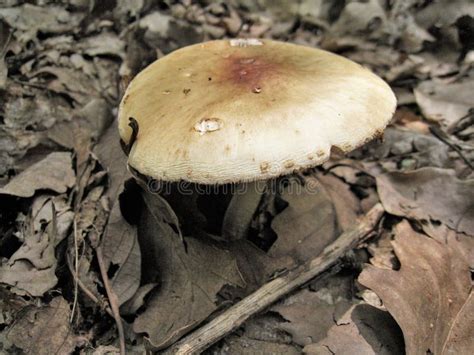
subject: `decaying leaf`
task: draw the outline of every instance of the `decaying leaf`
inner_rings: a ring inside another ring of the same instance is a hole
[[[395,252],[400,261],[401,266],[399,271],[380,269],[368,265],[359,278],[359,282],[374,291],[382,300],[385,306],[400,326],[404,335],[407,354],[470,354],[474,348],[474,301],[469,266],[459,251],[439,242],[415,232],[406,220],[396,226],[394,246]]]
[[[281,317],[271,312],[257,315],[248,320],[240,327],[239,331],[225,338],[220,342],[210,348],[208,352],[214,354],[257,354],[296,355],[301,353],[299,346],[293,343],[290,335],[280,329]]]
[[[288,297],[273,307],[271,311],[279,313],[287,322],[278,322],[276,327],[291,334],[293,342],[303,347],[305,353],[312,354],[349,354],[349,348],[351,353],[362,354],[393,354],[400,353],[403,349],[403,340],[401,330],[391,316],[386,312],[365,304],[357,304],[361,302],[352,298],[353,280],[351,276],[337,275],[331,278],[316,283],[317,291],[304,289]]]
[[[46,33],[58,33],[70,31],[78,25],[83,15],[77,13],[73,14],[60,7],[54,6],[46,8],[29,4],[24,4],[20,6],[0,9],[0,18],[7,22],[11,27],[19,30],[18,37],[25,43],[35,37],[38,31]]]
[[[350,301],[343,292],[339,295],[331,290],[324,288],[315,292],[305,289],[287,298],[272,308],[272,310],[278,312],[287,322],[282,323],[278,326],[292,335],[293,341],[301,346],[305,346],[314,343],[318,342],[324,338],[329,330],[334,324],[335,319],[338,319],[351,305]],[[338,291],[344,291],[345,286],[335,289]]]
[[[44,159],[30,167],[15,177],[4,187],[0,189],[0,194],[6,194],[21,197],[32,197],[36,190],[51,190],[60,193],[66,192],[68,188],[72,187],[75,182],[75,174],[72,168],[72,158],[71,153],[65,152],[55,152],[50,154]]]
[[[440,82],[428,81],[422,82],[414,91],[417,103],[421,109],[422,113],[427,119],[438,122],[446,126],[452,126],[460,119],[465,116],[471,107],[473,107],[472,98],[472,92],[474,92],[474,80],[471,78],[462,82],[452,84],[448,84]]]
[[[276,257],[291,256],[299,263],[309,260],[317,255],[332,241],[336,238],[338,234],[354,221],[359,207],[354,196],[349,190],[347,186],[334,176],[324,176],[316,178],[308,177],[306,183],[306,188],[292,184],[282,194],[282,198],[289,203],[288,207],[275,217],[272,222],[272,228],[279,237],[269,251],[269,256]]]
[[[129,300],[135,293],[140,285],[141,269],[141,256],[140,249],[137,238],[137,230],[136,226],[130,225],[122,216],[119,203],[115,203],[109,217],[108,223],[104,234],[102,238],[102,245],[104,256],[104,261],[109,270],[113,267],[114,271],[111,280],[112,287],[118,298],[119,306]]]
[[[12,286],[12,292],[23,295],[28,294],[34,296],[41,296],[46,292],[56,285],[58,279],[55,274],[57,262],[55,255],[55,248],[66,235],[66,232],[72,223],[73,215],[71,211],[66,210],[57,215],[53,203],[49,201],[42,206],[42,209],[50,209],[52,217],[45,229],[34,230],[34,225],[38,226],[43,218],[47,213],[40,210],[37,214],[36,221],[32,222],[33,229],[27,227],[24,238],[24,242],[20,247],[10,258],[7,262],[0,266],[0,282]],[[61,235],[59,232],[59,226],[61,226]]]
[[[318,342],[306,345],[302,351],[306,354],[316,354],[320,355],[325,354],[338,354],[345,355],[356,354],[367,355],[371,354],[376,355],[384,355],[399,354],[403,353],[403,338],[400,329],[391,316],[386,312],[365,304],[351,306],[340,318],[334,319],[334,323],[328,332],[326,337]],[[313,313],[313,317],[318,316]]]
[[[125,180],[126,180],[131,176],[127,169],[127,158],[120,145],[120,139],[117,127],[114,121],[105,132],[94,149],[95,154],[98,156],[99,161],[108,174],[108,187],[106,194],[110,201],[111,202],[115,200]]]
[[[59,354],[66,354],[70,353],[75,349],[76,341],[75,335],[70,328],[69,320],[71,311],[68,302],[61,296],[55,298],[47,305],[38,308],[32,307],[27,310],[8,331],[7,338],[17,347],[23,350],[25,354],[36,354],[40,355]]]
[[[453,170],[434,168],[424,168],[410,172],[391,172],[377,177],[377,187],[381,201],[386,211],[397,216],[413,218],[430,223],[434,220],[442,222],[454,230],[474,236],[474,179],[462,180],[457,178]]]
[[[151,296],[146,309],[135,321],[133,325],[134,332],[147,334],[152,345],[159,348],[169,345],[183,334],[204,320],[218,308],[216,294],[226,285],[241,287],[245,285],[239,272],[235,259],[226,251],[193,238],[186,239],[187,251],[177,233],[159,212],[164,210],[161,200],[150,194],[144,194],[146,208],[143,213],[138,228],[138,233],[145,270],[148,270],[144,282],[158,281],[159,285],[157,289]]]

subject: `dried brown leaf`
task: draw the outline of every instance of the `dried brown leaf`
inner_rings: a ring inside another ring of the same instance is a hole
[[[423,168],[409,172],[391,172],[377,177],[377,187],[381,201],[386,211],[394,215],[422,220],[429,223],[433,220],[442,222],[454,230],[474,236],[474,179],[466,180],[461,180],[457,178],[453,170],[434,168]]]
[[[140,286],[141,268],[141,255],[137,237],[137,227],[129,224],[122,216],[119,203],[115,203],[110,215],[106,229],[102,239],[102,247],[104,255],[104,263],[110,269],[112,266],[115,270],[111,279],[111,284],[114,291],[118,298],[119,307],[133,296]]]
[[[335,320],[347,310],[351,305],[350,301],[346,298],[344,294],[338,295],[332,293],[329,289],[324,289],[313,292],[305,289],[287,298],[282,302],[273,307],[272,310],[277,312],[288,321],[281,323],[279,327],[292,335],[293,341],[301,346],[305,346],[324,339],[328,331],[334,324]],[[343,288],[337,290],[340,292]]]
[[[147,333],[151,344],[158,348],[165,347],[204,320],[217,309],[217,293],[226,285],[241,287],[245,286],[235,260],[230,253],[199,240],[192,238],[186,239],[187,251],[178,235],[166,221],[164,216],[159,212],[167,209],[162,206],[162,200],[150,194],[144,194],[146,208],[143,213],[139,225],[138,233],[144,261],[144,268],[152,272],[147,273],[145,282],[149,281],[154,276],[159,282],[159,287],[150,298],[146,310],[138,316],[133,325],[134,332]]]
[[[269,250],[269,256],[278,257],[291,256],[299,263],[309,260],[317,255],[346,228],[355,221],[357,211],[360,207],[354,195],[349,191],[349,187],[336,177],[332,176],[320,176],[316,177],[308,177],[304,187],[292,184],[280,196],[289,203],[288,207],[275,217],[272,222],[272,228],[279,237]]]
[[[108,187],[106,194],[110,201],[110,202],[114,202],[120,190],[124,183],[130,176],[127,167],[127,158],[120,145],[120,138],[115,120],[105,132],[94,149],[94,153],[98,156],[99,161],[108,174]]]
[[[345,276],[337,275],[314,285],[317,291],[304,289],[288,297],[273,307],[271,311],[277,312],[287,321],[278,323],[277,327],[291,334],[294,342],[304,348],[304,353],[315,354],[324,353],[324,349],[330,349],[330,353],[343,354],[349,350],[358,354],[391,354],[400,353],[403,348],[403,340],[401,331],[396,323],[388,313],[365,304],[357,306],[352,298],[353,280],[352,276]]]
[[[66,354],[70,353],[74,350],[76,343],[76,339],[70,327],[69,320],[71,311],[68,302],[60,296],[53,299],[48,305],[37,308],[31,307],[19,317],[12,327],[8,330],[7,337],[14,345],[23,350],[25,354],[45,355],[54,354]]]
[[[359,276],[359,282],[371,289],[383,300],[385,306],[400,326],[404,334],[406,350],[407,354],[423,354],[427,353],[442,354],[466,354],[471,353],[474,346],[474,311],[474,302],[469,267],[459,250],[451,248],[449,244],[443,244],[414,231],[406,220],[395,227],[396,238],[393,243],[396,254],[400,261],[401,266],[399,271],[379,269],[369,265]]]
[[[403,340],[400,329],[388,312],[382,311],[374,307],[365,305],[353,305],[339,318],[334,320],[334,324],[329,330],[326,337],[318,342],[310,344],[304,347],[303,352],[307,354],[369,355],[370,354],[384,355],[399,354],[403,353]]]
[[[225,338],[219,343],[209,349],[209,353],[216,354],[269,354],[296,355],[301,353],[297,345],[293,344],[291,337],[285,332],[278,328],[282,320],[277,314],[270,313],[256,315],[247,321],[240,327],[239,331]]]
[[[55,274],[56,270],[57,262],[55,255],[55,248],[59,243],[66,236],[66,232],[72,223],[73,215],[72,211],[64,211],[59,215],[57,215],[52,202],[43,204],[43,209],[47,209],[52,210],[51,214],[52,218],[45,230],[41,229],[37,231],[28,229],[25,233],[24,242],[20,247],[10,258],[7,262],[0,266],[0,282],[12,286],[12,292],[23,295],[28,294],[34,296],[41,296],[46,292],[55,286],[58,280]],[[46,214],[39,212],[36,218],[41,218]],[[31,224],[33,227],[38,224],[34,220]]]
[[[441,83],[443,82],[426,81],[422,82],[414,91],[417,103],[425,117],[430,120],[437,122],[446,126],[452,126],[467,113],[472,106],[472,92],[474,92],[474,80],[471,78],[462,82],[451,84]]]
[[[25,43],[35,37],[38,31],[45,33],[58,33],[70,31],[78,26],[85,14],[71,13],[58,6],[53,6],[43,7],[30,4],[22,4],[24,5],[13,7],[8,7],[0,9],[0,17],[12,27],[19,31],[16,35],[21,41]]]
[[[72,168],[72,158],[71,153],[65,152],[55,152],[50,154],[45,158],[13,178],[6,186],[0,189],[0,194],[6,194],[21,197],[32,197],[37,190],[51,190],[60,193],[66,192],[68,188],[72,187],[75,182],[75,174]]]

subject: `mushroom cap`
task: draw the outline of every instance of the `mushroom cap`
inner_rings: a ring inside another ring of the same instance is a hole
[[[268,179],[321,164],[329,158],[332,146],[348,152],[381,134],[393,115],[396,105],[396,98],[387,83],[361,65],[326,51],[298,45],[269,40],[241,39],[211,41],[182,48],[159,59],[138,74],[128,86],[119,108],[119,132],[124,143],[128,144],[133,134],[128,122],[131,116],[137,121],[139,129],[128,158],[128,164],[142,174],[159,180],[172,181],[182,180],[205,184],[217,184]]]

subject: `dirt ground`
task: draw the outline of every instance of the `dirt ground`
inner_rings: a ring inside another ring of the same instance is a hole
[[[474,2],[467,0],[303,0],[293,1],[89,0],[37,1],[2,0],[0,10],[0,354],[118,354],[122,343],[129,354],[173,352],[170,347],[272,280],[304,268],[342,235],[350,233],[379,202],[384,213],[371,228],[369,239],[333,262],[325,272],[263,309],[218,341],[205,344],[205,354],[474,354],[474,301],[472,287],[474,256]],[[367,67],[389,83],[399,102],[395,114],[383,136],[344,156],[336,153],[324,165],[280,179],[278,195],[254,203],[244,202],[236,210],[252,218],[242,240],[225,240],[231,196],[218,189],[206,197],[194,195],[183,202],[174,189],[160,195],[150,193],[134,180],[127,169],[127,158],[121,148],[116,123],[119,103],[130,80],[152,61],[186,45],[222,38],[267,38],[319,48],[336,53]],[[289,193],[291,185],[317,186],[317,193]]]

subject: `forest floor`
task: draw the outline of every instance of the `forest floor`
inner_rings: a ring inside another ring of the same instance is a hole
[[[6,0],[0,6],[0,254],[0,354],[118,354],[122,338],[130,355],[152,350],[162,351],[274,278],[309,263],[344,232],[351,231],[378,202],[385,211],[366,241],[345,255],[323,276],[310,281],[252,317],[205,351],[210,354],[270,353],[275,354],[328,354],[473,353],[474,302],[471,282],[474,263],[474,5],[471,1],[376,0],[360,1],[189,1],[66,0],[59,2]],[[230,243],[219,238],[226,204],[217,213],[209,210],[213,202],[200,197],[181,205],[171,196],[152,198],[140,189],[128,173],[115,122],[118,105],[128,82],[150,62],[180,47],[207,40],[234,37],[275,39],[330,50],[368,67],[389,83],[398,98],[398,108],[383,137],[345,156],[333,156],[324,165],[298,175],[298,184],[317,184],[319,193],[290,194],[285,184],[275,200],[258,206],[241,206],[242,210],[253,208],[253,218],[246,239]],[[124,332],[119,336],[117,325],[121,324]]]

